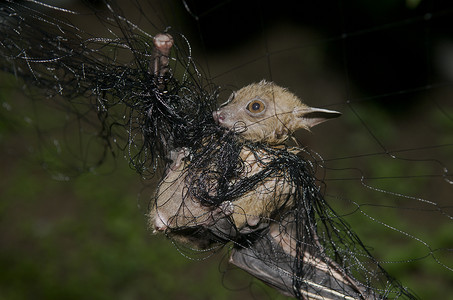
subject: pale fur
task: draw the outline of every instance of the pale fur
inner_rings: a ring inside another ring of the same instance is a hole
[[[190,194],[185,186],[186,175],[183,161],[184,155],[179,155],[169,172],[161,182],[157,191],[155,204],[150,212],[150,225],[158,231],[183,227],[211,226],[220,218],[230,216],[236,227],[240,230],[246,226],[257,226],[261,221],[270,222],[275,210],[283,210],[284,203],[291,204],[289,196],[293,187],[290,182],[286,181],[284,175],[264,179],[255,189],[248,192],[234,202],[224,203],[219,207],[212,207],[202,206],[199,201]],[[272,158],[263,153],[253,153],[245,146],[241,151],[240,156],[244,163],[244,170],[241,177],[252,176],[263,170],[265,166]],[[259,156],[260,161],[257,161],[255,154]]]
[[[221,219],[230,218],[239,231],[246,230],[249,226],[254,228],[260,224],[272,222],[271,218],[278,218],[275,212],[288,210],[294,200],[291,195],[294,187],[283,175],[265,179],[257,186],[239,198],[224,202],[218,207],[203,206],[200,202],[189,194],[186,186],[186,168],[182,159],[188,155],[188,151],[184,150],[179,152],[173,164],[162,181],[156,194],[156,201],[150,212],[150,225],[157,231],[161,231],[183,227],[211,226]],[[228,103],[213,113],[214,119],[222,126],[238,132],[240,138],[249,141],[266,143],[274,146],[283,144],[290,134],[299,128],[307,129],[328,119],[340,115],[336,112],[313,108],[306,105],[296,96],[287,90],[272,83],[264,80],[245,87],[233,94]],[[265,153],[252,153],[245,145],[239,154],[246,167],[242,173],[241,178],[252,176],[263,170],[264,164],[271,161],[273,157],[266,157]],[[265,104],[265,108],[260,114],[247,113],[247,104],[257,98]],[[203,247],[204,245],[191,242],[195,247]],[[186,237],[182,237],[183,241],[192,242]]]

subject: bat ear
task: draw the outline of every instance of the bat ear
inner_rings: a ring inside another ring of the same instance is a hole
[[[306,107],[307,108],[298,109],[293,112],[297,118],[299,127],[308,129],[323,122],[333,118],[339,117],[342,114],[339,112],[325,109]]]

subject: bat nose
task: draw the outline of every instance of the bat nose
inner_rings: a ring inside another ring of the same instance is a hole
[[[213,114],[213,118],[215,122],[220,124],[223,123],[224,119],[225,119],[224,115],[219,111],[214,111]]]
[[[167,225],[164,223],[166,222],[159,217],[155,217],[157,218],[154,221],[154,231],[156,232],[161,231],[165,231],[167,229]]]

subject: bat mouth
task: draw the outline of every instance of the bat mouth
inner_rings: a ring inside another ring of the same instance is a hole
[[[223,123],[224,123],[225,117],[219,110],[212,112],[212,114],[213,118],[216,123],[220,125]]]
[[[195,245],[199,249],[206,249],[211,247],[217,244],[219,245],[223,245],[229,241],[229,239],[223,238],[215,234],[209,229],[201,226],[191,227],[173,229],[167,228],[165,233],[168,238],[177,242],[181,242],[184,244]]]

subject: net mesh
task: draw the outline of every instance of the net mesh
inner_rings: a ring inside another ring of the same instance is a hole
[[[133,23],[115,3],[107,1],[101,9],[90,6],[90,16],[94,16],[107,32],[102,35],[93,34],[68,20],[70,16],[87,16],[78,12],[32,1],[26,2],[5,1],[0,7],[0,66],[4,72],[12,74],[25,84],[26,92],[34,99],[41,99],[75,115],[77,120],[95,129],[90,134],[100,146],[95,160],[86,164],[90,167],[101,165],[108,153],[124,153],[132,166],[143,178],[164,174],[150,207],[151,228],[159,224],[163,232],[177,244],[189,246],[183,252],[188,256],[217,251],[227,245],[231,262],[285,294],[301,299],[415,298],[410,292],[384,270],[385,261],[375,258],[346,221],[346,217],[358,210],[366,219],[423,244],[440,267],[452,270],[436,256],[437,249],[405,230],[394,227],[374,214],[378,212],[368,199],[364,202],[346,201],[352,213],[337,213],[342,198],[325,192],[337,179],[324,176],[325,169],[341,175],[341,181],[353,180],[372,192],[373,197],[397,198],[379,206],[397,209],[396,201],[411,201],[404,209],[436,212],[451,222],[449,207],[427,199],[374,184],[378,176],[363,176],[363,169],[358,169],[358,178],[351,178],[348,171],[357,174],[352,168],[341,165],[349,156],[322,160],[317,153],[301,147],[295,135],[296,146],[277,145],[241,139],[241,129],[230,130],[219,125],[213,117],[222,94],[231,92],[214,84],[212,78],[218,79],[225,74],[207,75],[193,62],[191,46],[184,35],[169,28],[153,28],[155,34],[150,34]],[[387,157],[404,161],[429,162],[442,172],[437,177],[449,184],[451,177],[444,159],[421,157],[422,148],[388,150],[377,132],[361,117],[366,114],[355,103],[368,103],[372,97],[347,100],[341,103],[356,117],[355,122],[376,141],[382,151],[358,156]],[[164,73],[155,72],[156,46],[152,39],[160,32],[170,33],[174,41]],[[433,85],[426,85],[377,96],[385,100],[403,97],[414,92],[434,89]],[[182,2],[188,14],[201,23],[199,7],[189,2]],[[347,35],[328,42],[347,42]],[[401,154],[416,151],[416,159]],[[452,121],[443,105],[438,109]],[[453,149],[447,140],[440,148]],[[266,45],[268,64],[272,65],[269,59],[269,45]],[[413,17],[410,22],[420,22],[420,17]],[[143,13],[140,2],[133,3]],[[272,99],[274,105],[279,105],[278,99]],[[379,31],[381,27],[374,27],[370,31]],[[352,59],[344,57],[345,65]],[[347,72],[355,72],[351,65]],[[280,56],[277,50],[272,57]]]

